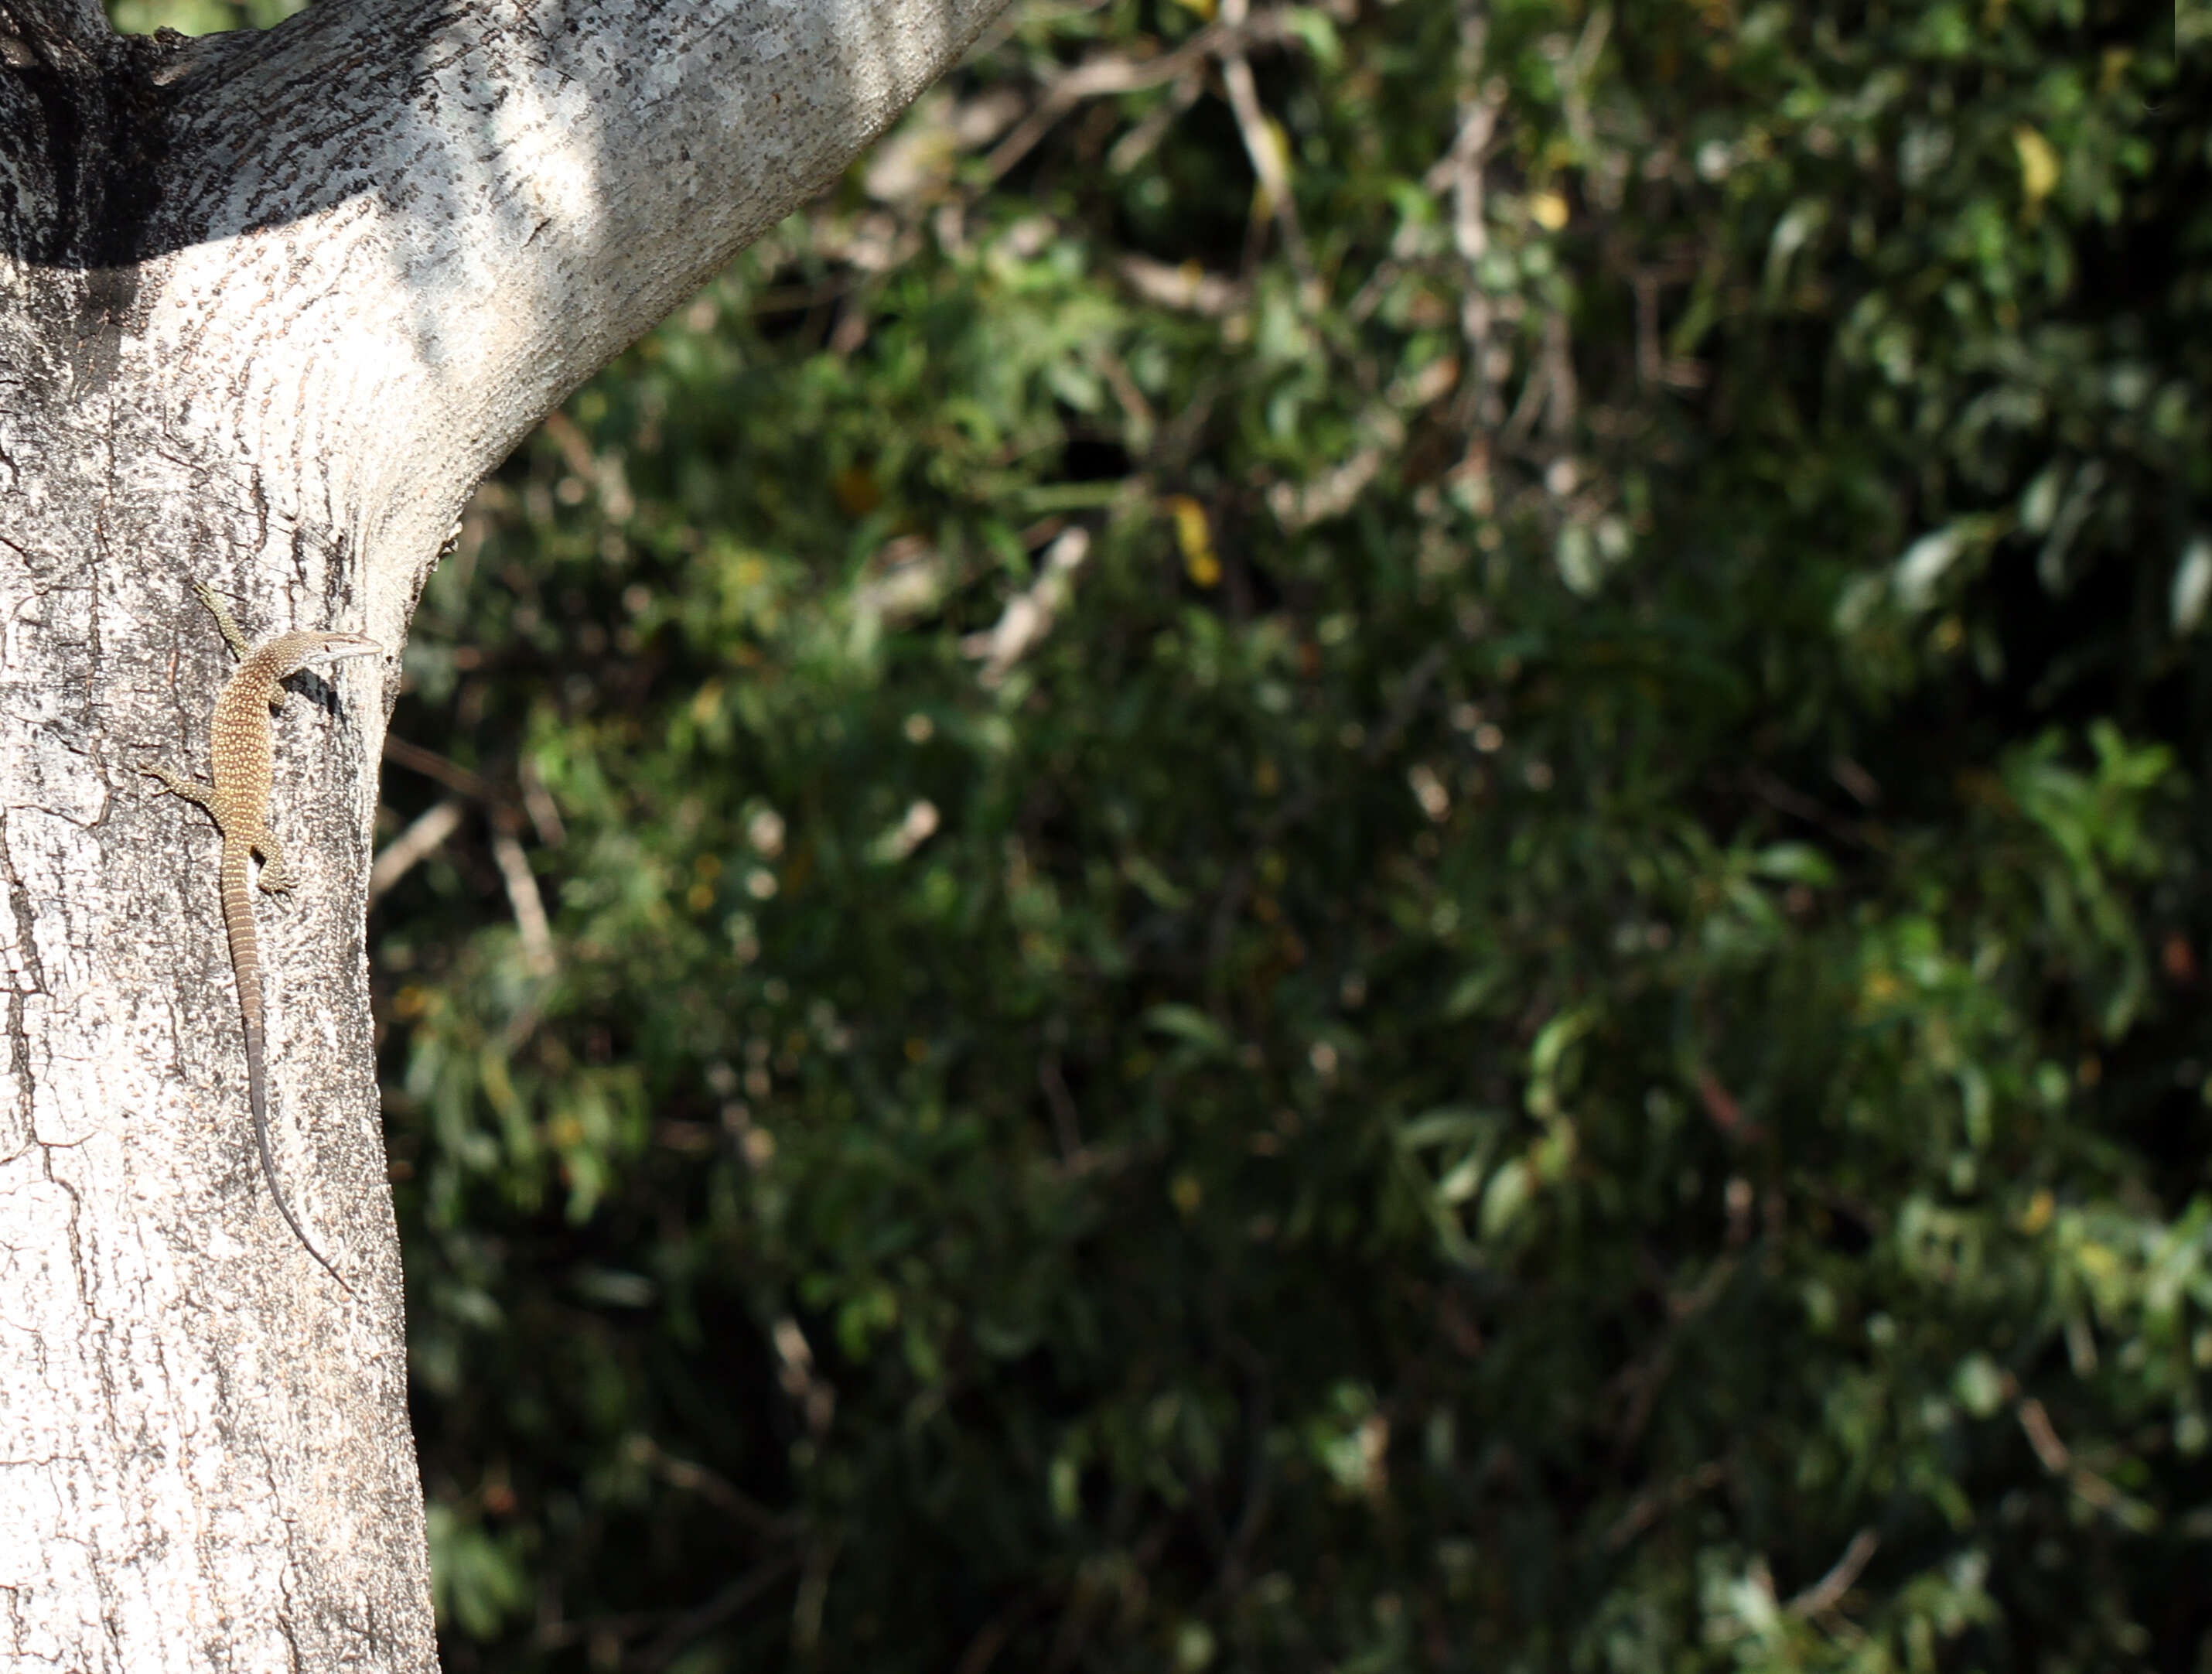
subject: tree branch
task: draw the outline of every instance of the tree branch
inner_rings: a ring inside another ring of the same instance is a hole
[[[271,30],[181,42],[149,72],[118,67],[78,100],[78,118],[106,122],[109,153],[137,164],[145,184],[121,281],[94,280],[115,259],[54,233],[70,223],[70,205],[0,224],[0,261],[71,266],[113,293],[109,312],[139,322],[124,351],[173,364],[212,395],[174,421],[178,454],[258,463],[253,485],[209,480],[210,499],[254,505],[275,528],[306,526],[359,550],[384,586],[414,581],[475,482],[562,397],[710,278],[751,240],[828,185],[988,24],[1004,0],[798,0],[733,8],[717,0],[393,0],[376,6],[317,5]],[[48,122],[0,123],[0,181],[38,173]],[[3,0],[20,29],[82,25],[91,0]],[[150,80],[165,106],[155,119],[115,108],[108,88]],[[285,454],[302,454],[316,468],[284,478]],[[21,91],[0,72],[0,107]]]

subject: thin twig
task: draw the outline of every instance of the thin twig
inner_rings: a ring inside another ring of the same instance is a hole
[[[1170,127],[1195,102],[1205,88],[1204,76],[1194,69],[1174,82],[1166,98],[1114,144],[1106,155],[1109,173],[1123,175],[1133,170],[1157,146]]]
[[[993,628],[965,636],[960,643],[963,653],[984,663],[978,678],[985,687],[998,687],[1017,662],[1045,637],[1072,592],[1074,574],[1087,557],[1091,544],[1090,531],[1079,525],[1061,532],[1046,551],[1038,575],[1029,588],[1008,600]]]
[[[1760,767],[1747,768],[1742,782],[1752,793],[1778,811],[1814,826],[1839,841],[1863,846],[1867,841],[1863,827],[1857,822],[1837,818],[1830,809]]]
[[[1724,1480],[1728,1469],[1721,1461],[1710,1461],[1661,1488],[1642,1493],[1612,1525],[1604,1539],[1607,1550],[1619,1551],[1661,1517]]]
[[[1250,1442],[1246,1472],[1246,1490],[1242,1511],[1226,1543],[1215,1580],[1215,1589],[1223,1598],[1233,1600],[1243,1592],[1248,1558],[1267,1517],[1271,1498],[1272,1386],[1267,1359],[1248,1343],[1239,1341],[1233,1347],[1234,1356],[1243,1367],[1251,1383],[1244,1422]]]
[[[653,1643],[638,1653],[634,1665],[648,1674],[666,1665],[691,1644],[736,1615],[790,1574],[798,1563],[796,1555],[785,1554],[763,1562],[734,1580],[696,1608],[675,1620]]]
[[[1717,1257],[1696,1285],[1686,1294],[1667,1292],[1662,1277],[1660,1283],[1669,1322],[1652,1351],[1624,1368],[1608,1384],[1608,1396],[1616,1392],[1626,1397],[1623,1413],[1615,1434],[1614,1458],[1625,1461],[1642,1436],[1658,1396],[1674,1370],[1686,1328],[1717,1300],[1735,1274],[1739,1259],[1732,1254]]]
[[[1554,441],[1564,443],[1571,434],[1577,410],[1578,387],[1573,366],[1566,316],[1564,310],[1554,309],[1547,316],[1544,327],[1543,350],[1548,394],[1545,414],[1546,435]]]
[[[436,752],[387,733],[382,751],[384,759],[440,782],[458,793],[497,808],[507,801],[489,781]]]
[[[1095,58],[1067,71],[1048,86],[1036,108],[995,147],[985,161],[986,180],[994,182],[1024,157],[1062,117],[1085,99],[1140,91],[1176,80],[1197,67],[1232,37],[1231,30],[1222,23],[1206,27],[1176,50],[1152,59],[1136,59],[1116,56]],[[1266,34],[1279,38],[1282,32],[1272,21]]]
[[[529,862],[515,835],[524,819],[516,802],[481,776],[430,750],[388,734],[382,747],[385,759],[432,778],[485,807],[492,828],[491,851],[506,890],[522,946],[526,968],[533,977],[549,977],[556,968],[549,917]],[[535,1026],[535,1007],[526,1007],[508,1028],[509,1043],[516,1043]],[[395,861],[390,880],[394,881],[407,867]],[[537,794],[550,803],[540,786]],[[372,899],[377,889],[372,874]],[[450,825],[437,839],[450,835]],[[552,824],[559,828],[556,811]],[[538,821],[542,835],[545,821]]]
[[[650,1437],[641,1437],[635,1444],[641,1458],[670,1485],[696,1495],[744,1525],[764,1539],[781,1542],[790,1537],[799,1528],[798,1519],[789,1515],[780,1515],[740,1489],[719,1473],[700,1464],[670,1455]]]
[[[786,1554],[763,1562],[720,1590],[692,1610],[673,1615],[666,1611],[629,1611],[567,1620],[541,1620],[531,1638],[534,1649],[556,1652],[586,1641],[606,1639],[616,1641],[661,1627],[662,1634],[655,1646],[641,1653],[637,1666],[649,1668],[663,1665],[670,1657],[659,1648],[673,1641],[676,1650],[726,1620],[795,1567],[796,1555]]]
[[[525,754],[519,762],[517,776],[523,804],[542,843],[550,848],[560,847],[565,841],[565,826],[556,805],[531,758]]]
[[[793,1607],[792,1635],[794,1646],[802,1658],[811,1659],[819,1646],[823,1607],[842,1532],[833,1531],[809,1543]]]
[[[988,1622],[971,1640],[955,1665],[953,1674],[984,1674],[1002,1650],[1022,1616],[1033,1612],[1036,1604],[1025,1599]]]
[[[1815,1584],[1790,1600],[1784,1608],[1790,1613],[1807,1618],[1832,1610],[1853,1585],[1880,1545],[1880,1537],[1870,1528],[1863,1528],[1856,1534],[1831,1569]]]
[[[1222,19],[1229,35],[1219,50],[1224,84],[1247,153],[1267,198],[1270,212],[1282,229],[1286,253],[1299,283],[1302,304],[1309,309],[1318,308],[1322,299],[1321,282],[1296,210],[1283,145],[1261,106],[1250,66],[1239,44],[1249,26],[1249,0],[1222,0]]]
[[[2029,1396],[2018,1402],[2018,1419],[2039,1458],[2051,1474],[2066,1479],[2077,1494],[2100,1510],[2117,1513],[2128,1502],[2125,1495],[2105,1478],[2080,1464],[2057,1434],[2041,1401]]]
[[[2041,1400],[2021,1391],[2016,1380],[2007,1373],[2004,1385],[2014,1402],[2018,1421],[2038,1458],[2050,1474],[2063,1480],[2087,1503],[2131,1529],[2142,1531],[2156,1525],[2155,1509],[2135,1500],[2075,1458],[2057,1432]]]
[[[1483,75],[1488,9],[1481,3],[1464,3],[1460,13],[1462,93],[1459,128],[1450,149],[1431,173],[1431,190],[1447,182],[1451,187],[1455,249],[1465,268],[1461,311],[1462,332],[1466,346],[1467,377],[1460,400],[1468,422],[1485,430],[1495,429],[1504,411],[1492,354],[1495,312],[1480,271],[1488,252],[1484,165],[1492,142],[1501,103],[1496,90],[1485,85]]]
[[[412,867],[437,849],[459,826],[463,818],[463,799],[448,795],[416,819],[394,840],[376,855],[369,876],[368,899],[373,904],[400,880]]]
[[[504,883],[521,943],[526,969],[533,977],[550,977],[556,967],[550,923],[538,887],[520,843],[507,831],[495,829],[491,843],[493,856]]]
[[[1115,271],[1146,301],[1213,319],[1224,319],[1249,305],[1251,288],[1247,283],[1205,272],[1194,264],[1172,265],[1133,254],[1119,259]]]
[[[1084,1151],[1079,1114],[1063,1074],[1057,1051],[1048,1051],[1040,1061],[1038,1073],[1040,1087],[1051,1112],[1063,1164],[1071,1163]]]
[[[1548,356],[1539,358],[1527,374],[1521,396],[1499,433],[1498,447],[1503,453],[1512,454],[1522,446],[1534,429],[1536,417],[1547,399],[1551,363]]]

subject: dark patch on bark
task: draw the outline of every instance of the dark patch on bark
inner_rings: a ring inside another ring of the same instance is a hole
[[[137,266],[156,247],[150,229],[161,201],[168,145],[168,94],[157,81],[156,70],[173,47],[168,40],[112,34],[90,41],[46,26],[19,2],[15,10],[0,4],[0,34],[11,46],[0,68],[0,110],[16,119],[0,125],[0,235],[10,254],[27,265],[80,272],[87,277],[79,307],[79,326],[95,330],[121,321],[137,299]]]
[[[152,228],[160,207],[167,154],[169,94],[155,75],[173,49],[168,40],[109,34],[103,40],[61,43],[25,33],[33,64],[0,67],[15,102],[29,119],[0,131],[0,177],[23,187],[0,205],[0,240],[45,283],[33,314],[52,323],[55,340],[66,341],[74,387],[82,394],[103,388],[114,374],[123,333],[139,306],[141,265],[159,246]]]

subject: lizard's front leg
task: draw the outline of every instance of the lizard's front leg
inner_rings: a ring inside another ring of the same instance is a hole
[[[226,606],[214,591],[204,582],[195,581],[191,585],[195,594],[211,612],[228,646],[241,663],[251,656],[252,648]],[[287,695],[282,686],[271,685],[268,701],[272,713],[282,711]]]
[[[212,613],[226,642],[237,658],[242,661],[251,654],[251,648],[229,611],[210,587],[202,581],[195,581],[191,584],[193,593]]]

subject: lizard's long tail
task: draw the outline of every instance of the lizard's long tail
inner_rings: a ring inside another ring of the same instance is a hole
[[[249,1100],[259,1159],[275,1206],[301,1245],[349,1295],[356,1294],[336,1267],[309,1239],[289,1206],[279,1184],[274,1164],[267,1114],[266,1062],[258,943],[249,880],[250,844],[225,840],[221,865],[221,898],[232,960],[239,989],[248,1073]]]

